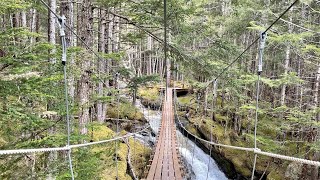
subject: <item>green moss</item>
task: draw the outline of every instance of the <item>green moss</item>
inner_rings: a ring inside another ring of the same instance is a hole
[[[142,97],[142,98],[147,100],[150,101],[156,101],[161,97],[159,96],[160,94],[157,86],[152,86],[154,87],[142,87],[138,89],[138,96]]]
[[[0,133],[0,147],[6,144],[7,142],[1,137],[3,137]]]
[[[237,151],[239,152],[233,152],[233,153],[238,155],[236,156],[231,158],[232,163],[235,165],[236,170],[242,174],[243,175],[249,177],[251,174],[251,170],[245,165],[246,163],[247,162],[243,160],[248,158],[248,156],[243,152],[241,152]]]
[[[275,169],[274,169],[268,174],[267,179],[268,180],[280,180],[285,179],[284,176],[284,172],[280,172],[279,170]]]
[[[219,140],[225,139],[225,131],[224,127],[217,122],[213,121],[209,118],[199,117],[195,118],[192,118],[192,121],[199,126],[201,130],[208,140],[209,139],[210,139],[211,130],[214,137],[214,139]],[[226,133],[228,133],[227,131]]]
[[[192,101],[193,97],[189,95],[188,96],[184,96],[178,97],[178,102],[183,105],[187,105],[191,103],[192,103]]]
[[[115,149],[115,142],[111,142],[98,145],[94,145],[87,148],[82,148],[76,149],[72,151],[74,168],[76,179],[97,179],[112,180],[116,179],[117,173],[116,174]],[[127,173],[127,163],[126,159],[128,152],[127,145],[119,141],[118,142],[118,175],[119,179],[128,180],[132,179]],[[93,141],[96,141],[109,139],[116,134],[110,129],[103,124],[94,124],[96,123],[90,125],[94,129],[93,134]],[[58,176],[57,179],[64,179],[71,176],[67,172]]]
[[[175,87],[184,88],[188,89],[189,87],[190,89],[190,84],[187,82],[177,81],[173,82],[175,83]]]
[[[188,124],[186,127],[187,130],[191,132],[191,133],[195,135],[200,136],[196,128],[192,125]]]
[[[277,119],[273,118],[261,118],[260,117],[258,126],[259,132],[259,133],[272,138],[276,138],[277,136],[277,132],[279,132],[281,125]]]
[[[118,113],[120,119],[124,119],[137,120],[144,121],[144,117],[142,113],[135,107],[130,103],[128,102],[122,102],[121,101],[120,106],[118,109],[117,105],[110,105],[107,109],[107,116],[111,118],[118,118]]]
[[[135,142],[133,138],[131,138],[130,137],[129,142],[131,149],[131,162],[133,166],[136,176],[141,177],[139,178],[144,177],[144,174],[146,170],[145,168],[147,167],[151,153],[151,149],[150,149],[138,141],[137,139]]]
[[[215,114],[215,116],[216,120],[220,122],[224,122],[228,121],[228,118],[225,116],[223,116],[219,114]]]
[[[114,131],[113,131],[107,127],[103,125],[95,123],[90,126],[93,128],[93,141],[97,141],[104,140],[110,138],[115,135]]]
[[[127,145],[123,143],[121,143],[119,144],[118,155],[118,179],[129,180],[133,179],[126,173],[127,168],[127,164],[126,160],[128,149],[127,150]],[[112,180],[116,179],[117,175],[117,173],[116,169],[117,169],[115,161],[109,158],[105,160],[108,160],[110,163],[110,159],[112,163],[112,164],[105,168],[103,170],[100,175],[100,178],[106,180]]]

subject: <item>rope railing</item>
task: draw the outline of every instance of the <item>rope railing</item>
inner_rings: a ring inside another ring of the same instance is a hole
[[[0,155],[9,155],[20,154],[37,153],[47,152],[60,151],[66,151],[70,150],[70,147],[65,146],[65,147],[49,148],[44,148],[28,149],[23,149],[7,150],[0,150]]]
[[[44,148],[26,149],[7,150],[0,150],[0,155],[6,155],[19,154],[38,153],[46,152],[61,151],[68,151],[74,148],[79,148],[89,146],[106,143],[133,136],[136,134],[139,134],[147,130],[150,126],[148,126],[143,129],[134,133],[129,133],[125,135],[117,137],[111,139],[103,140],[95,142],[86,143],[70,145],[69,146],[53,148]]]

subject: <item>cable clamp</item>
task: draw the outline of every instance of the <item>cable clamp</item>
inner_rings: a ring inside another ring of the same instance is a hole
[[[253,152],[256,154],[258,153],[256,152],[261,152],[261,149],[257,148],[253,148]]]
[[[59,31],[60,36],[61,40],[62,48],[62,64],[65,65],[66,65],[67,54],[66,50],[67,52],[67,46],[65,36],[65,24],[66,18],[63,14],[62,16],[58,18],[60,30]]]
[[[264,49],[265,47],[266,40],[267,34],[268,33],[264,32],[260,34],[260,50]]]
[[[65,148],[65,151],[71,151],[72,147],[69,145],[67,145],[63,148]]]
[[[58,18],[59,25],[60,29],[59,33],[61,37],[64,36],[65,36],[65,24],[66,18],[63,14],[62,16]]]
[[[264,32],[260,34],[260,38],[259,53],[258,69],[258,75],[260,75],[262,71],[263,65],[263,52],[265,47],[266,39],[267,35],[266,32]]]

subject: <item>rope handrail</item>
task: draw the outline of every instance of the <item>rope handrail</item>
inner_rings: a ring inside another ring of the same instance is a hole
[[[24,149],[8,150],[0,150],[0,155],[6,155],[21,154],[36,153],[45,152],[62,151],[66,151],[70,150],[70,147],[65,146],[65,147],[49,148],[44,148],[28,149]]]
[[[74,148],[78,148],[88,146],[105,143],[110,142],[128,137],[130,137],[134,135],[134,134],[138,134],[144,131],[150,127],[151,126],[148,126],[143,129],[134,133],[129,133],[123,136],[117,137],[111,139],[103,140],[95,142],[86,143],[71,145],[63,147],[51,148],[43,148],[25,149],[7,150],[0,150],[0,155],[21,154],[34,153],[46,152],[59,151],[68,151]]]
[[[278,154],[262,151],[260,149],[256,148],[251,148],[236,146],[223,144],[217,143],[203,139],[194,134],[189,131],[182,125],[181,120],[180,121],[178,114],[177,116],[177,111],[176,107],[177,105],[175,101],[175,110],[180,127],[184,129],[187,133],[193,136],[197,139],[206,143],[209,144],[216,146],[223,147],[231,149],[241,150],[242,151],[253,152],[254,154],[258,154],[270,157],[286,160],[311,165],[320,167],[320,161],[316,161],[300,158],[299,158]]]

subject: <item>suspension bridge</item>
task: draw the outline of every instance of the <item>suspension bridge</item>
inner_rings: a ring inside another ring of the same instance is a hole
[[[163,105],[162,116],[161,126],[158,139],[157,144],[151,166],[147,178],[148,180],[155,179],[160,179],[181,180],[182,178],[181,167],[179,163],[177,148],[175,127],[173,110],[172,97],[172,92],[173,94],[172,88],[168,88],[166,94],[165,101]]]
[[[260,40],[258,73],[256,107],[254,139],[255,144],[254,147],[241,147],[223,144],[207,140],[197,136],[184,127],[177,115],[178,103],[174,100],[173,96],[175,88],[166,88],[165,96],[163,99],[162,117],[160,130],[159,130],[156,143],[150,163],[147,169],[146,177],[142,177],[148,180],[155,179],[173,179],[180,180],[185,179],[183,171],[184,167],[180,157],[179,144],[177,141],[177,126],[182,129],[189,135],[209,146],[213,146],[225,148],[229,148],[254,154],[255,158],[252,166],[253,166],[251,179],[254,179],[256,160],[258,155],[271,157],[310,165],[320,167],[320,162],[316,161],[277,154],[260,150],[257,145],[256,140],[258,118],[259,96],[258,98],[260,76],[262,71],[263,51],[267,32],[289,9],[293,7],[297,0],[296,0],[264,31],[262,32],[260,37],[255,40],[233,61],[224,68],[221,73],[216,76],[213,81],[208,84],[208,86],[212,83],[214,88],[214,92],[216,91],[218,78],[230,68],[233,64],[239,60],[242,55],[246,53],[249,49],[251,47]],[[63,18],[54,13],[55,16],[59,19],[60,27],[60,33],[63,53],[62,60],[64,68],[66,97],[67,116],[66,118],[68,133],[68,141],[65,147],[60,147],[27,149],[0,150],[0,156],[19,154],[41,153],[46,152],[63,151],[68,153],[69,166],[70,170],[71,178],[75,180],[72,162],[72,158],[71,154],[73,149],[85,147],[122,140],[126,138],[133,137],[149,130],[150,126],[148,125],[135,132],[105,140],[79,144],[70,144],[70,125],[68,107],[66,65],[66,52],[64,26],[71,30],[68,26],[66,26]],[[99,58],[101,58],[99,54],[95,53],[89,46],[85,44],[88,49]],[[49,6],[44,1],[40,0],[46,7],[50,10]],[[165,47],[166,45],[166,36],[165,34]],[[175,118],[176,116],[177,123],[175,123]],[[77,37],[76,33],[72,31]]]

